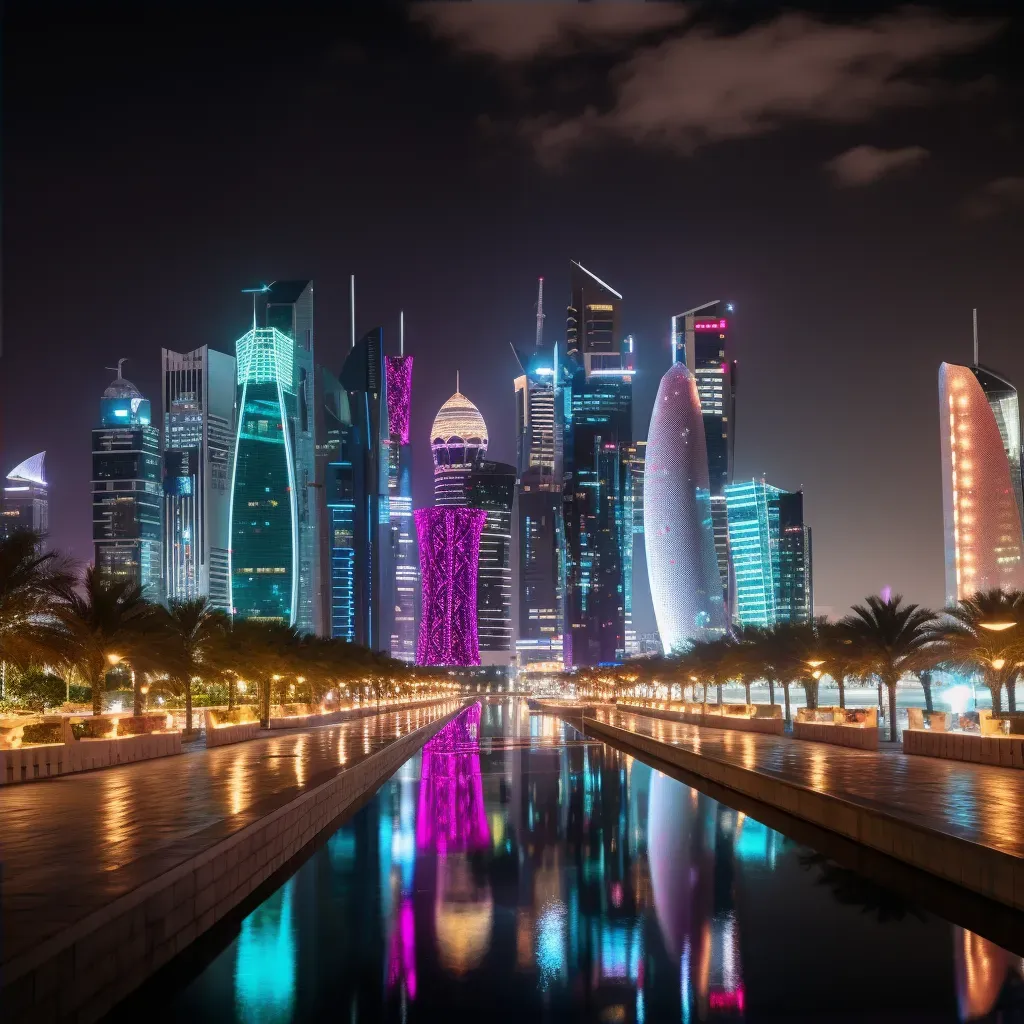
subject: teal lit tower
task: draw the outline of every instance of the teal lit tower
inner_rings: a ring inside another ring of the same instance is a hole
[[[297,493],[294,423],[299,409],[296,388],[295,343],[275,327],[254,327],[237,341],[238,430],[235,444],[231,498],[230,603],[234,617],[253,618],[296,625],[300,594],[299,545],[300,526]]]
[[[133,384],[122,376],[123,359],[118,362],[117,377],[104,391],[100,405],[100,425],[92,431],[92,491],[93,531],[96,570],[111,578],[128,580],[141,587],[143,596],[152,602],[163,599],[162,572],[162,465],[159,427],[152,426],[150,404]]]
[[[803,521],[802,492],[787,492],[758,479],[725,485],[728,520],[729,546],[735,580],[735,600],[732,617],[738,624],[771,627],[783,622],[807,622],[813,618],[811,531]]]

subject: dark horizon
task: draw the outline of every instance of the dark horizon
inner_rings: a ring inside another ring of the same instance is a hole
[[[349,343],[348,274],[356,274],[357,335],[382,324],[387,352],[398,352],[398,311],[405,311],[405,352],[413,357],[414,505],[432,503],[429,424],[456,386],[480,408],[490,432],[489,458],[515,462],[512,348],[533,346],[537,276],[545,277],[546,340],[563,339],[569,260],[576,259],[624,295],[622,333],[636,336],[635,437],[644,438],[658,381],[670,363],[670,315],[718,297],[736,304],[729,337],[738,360],[736,480],[758,476],[787,489],[804,488],[806,521],[813,528],[816,611],[837,613],[883,586],[935,607],[944,602],[937,384],[939,362],[972,362],[971,309],[978,307],[981,362],[1024,387],[1024,293],[1022,74],[1012,59],[1024,40],[1024,25],[1009,3],[932,5],[915,13],[891,4],[803,5],[788,16],[767,4],[748,14],[693,7],[693,28],[668,4],[637,5],[612,28],[551,19],[551,5],[532,5],[516,26],[455,22],[450,5],[348,10],[347,19],[176,11],[175,16],[44,3],[8,13],[5,26],[4,346],[0,366],[2,471],[45,448],[51,488],[51,540],[84,561],[91,558],[89,440],[116,359],[159,412],[159,350],[210,346],[229,352],[252,320],[247,287],[277,279],[312,278],[316,290],[316,360],[337,374]],[[652,47],[677,45],[686,52],[665,49],[657,124],[640,121]],[[769,98],[725,103],[744,68]],[[703,59],[705,98],[677,68]],[[886,43],[859,52],[865,25]],[[771,54],[787,54],[771,75]]]

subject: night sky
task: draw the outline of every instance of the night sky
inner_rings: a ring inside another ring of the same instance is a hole
[[[42,1],[8,8],[3,35],[3,356],[0,362],[3,470],[40,449],[47,449],[53,543],[90,558],[90,431],[116,358],[159,411],[159,349],[208,345],[230,351],[252,316],[243,288],[274,279],[315,279],[317,360],[337,372],[348,346],[348,279],[356,274],[358,331],[380,324],[395,352],[399,309],[406,311],[406,351],[414,355],[415,503],[431,502],[429,424],[461,373],[462,391],[480,407],[490,430],[492,457],[514,461],[513,344],[532,342],[537,275],[544,275],[548,338],[563,336],[569,259],[577,259],[624,294],[624,330],[637,338],[635,432],[644,438],[657,383],[667,364],[670,314],[718,297],[736,303],[732,335],[739,366],[736,475],[805,490],[805,514],[813,529],[817,611],[842,615],[849,603],[886,586],[934,606],[944,600],[937,364],[971,359],[971,307],[979,308],[982,360],[1024,386],[1024,75],[1011,58],[1024,50],[1024,22],[1012,2],[932,6],[717,4],[339,4],[329,20],[322,8],[164,4],[165,17],[91,6],[90,13]]]

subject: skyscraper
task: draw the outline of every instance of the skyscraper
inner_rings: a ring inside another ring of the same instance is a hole
[[[942,362],[939,371],[940,433],[942,464],[946,592],[947,602],[954,603],[987,589],[1024,589],[1024,536],[1022,532],[1020,461],[1020,418],[1016,391],[1006,378],[976,363],[971,367]]]
[[[647,564],[656,617],[665,655],[682,649],[691,641],[724,634],[727,622],[716,557],[712,525],[707,460],[700,401],[693,376],[682,363],[674,363],[662,378],[653,409],[647,443],[644,476],[644,518]]]
[[[630,342],[618,341],[622,295],[574,261],[571,266],[571,297],[567,315],[566,350],[567,398],[561,410],[556,403],[556,435],[560,415],[566,418],[562,434],[564,469],[563,510],[565,537],[565,630],[562,655],[566,665],[593,665],[618,661],[624,657],[627,592],[625,573],[630,561],[632,534],[628,449],[632,442],[632,355]]]
[[[477,615],[479,646],[482,664],[509,666],[512,660],[511,579],[511,522],[516,480],[515,466],[482,459],[475,462],[465,483],[466,506],[485,511],[486,517],[480,541],[477,598]]]
[[[163,457],[164,524],[163,551],[166,596],[169,600],[208,597],[213,606],[229,612],[230,475],[235,434],[236,361],[232,356],[203,347],[182,354],[162,348]]]
[[[230,532],[230,602],[233,615],[243,619],[254,618],[297,625],[302,577],[299,569],[300,533],[294,428],[298,415],[295,368],[295,343],[275,327],[253,328],[237,341],[237,425],[231,489]]]
[[[353,500],[355,636],[356,641],[375,650],[390,650],[395,604],[395,559],[399,536],[390,516],[389,481],[390,428],[383,332],[379,326],[366,333],[351,349],[342,368],[340,380],[347,393],[352,414],[352,427],[347,448],[351,465],[349,492]]]
[[[417,665],[470,666],[480,664],[476,617],[479,546],[486,515],[483,510],[445,506],[414,511],[417,533],[422,582],[422,612],[417,648]]]
[[[813,590],[811,576],[810,530],[803,522],[802,493],[786,491],[756,479],[726,486],[730,550],[735,581],[734,621],[742,625],[774,626],[780,622],[806,622],[813,618]]]
[[[322,593],[319,533],[322,518],[317,512],[316,437],[314,362],[314,307],[313,282],[308,280],[276,281],[255,293],[257,320],[263,327],[276,329],[293,342],[293,390],[294,400],[289,427],[291,439],[295,493],[294,498],[297,527],[297,584],[294,623],[301,632],[324,632],[325,616],[321,604]]]
[[[48,483],[45,477],[45,452],[40,452],[15,466],[7,475],[0,504],[0,541],[20,531],[31,531],[43,539],[48,535]]]
[[[411,663],[415,661],[416,647],[416,607],[419,584],[419,574],[415,532],[412,516],[410,432],[409,427],[412,385],[413,357],[403,354],[385,357],[386,383],[390,436],[388,489],[392,531],[397,541],[395,556],[394,611],[390,647],[391,657]]]
[[[778,621],[796,623],[809,622],[813,617],[813,586],[811,528],[805,524],[803,510],[803,492],[782,492],[778,497],[779,515],[779,559],[777,613]]]
[[[563,563],[564,528],[562,519],[561,432],[556,433],[555,412],[555,372],[556,346],[543,344],[543,278],[539,282],[536,341],[533,349],[514,349],[522,373],[515,380],[518,488],[517,499],[519,621],[516,648],[519,667],[526,670],[532,665],[549,667],[562,661]]]
[[[474,465],[487,454],[488,436],[486,425],[477,407],[459,391],[457,383],[457,390],[439,409],[431,428],[431,446],[434,469],[434,498],[437,505],[466,506],[465,486],[468,476]]]
[[[128,579],[142,588],[143,596],[156,602],[163,598],[162,576],[161,481],[160,430],[151,424],[150,402],[120,372],[123,360],[119,360],[116,379],[104,391],[100,404],[100,426],[92,431],[92,493],[95,564],[98,571],[112,578]]]
[[[717,558],[727,610],[731,604],[730,567],[728,517],[724,488],[732,482],[735,439],[735,409],[736,361],[727,361],[729,321],[732,305],[717,299],[672,317],[673,362],[683,361],[695,379],[701,406],[707,450],[711,509]]]

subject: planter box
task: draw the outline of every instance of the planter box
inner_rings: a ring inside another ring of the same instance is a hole
[[[865,727],[815,722],[806,722],[794,721],[793,726],[793,736],[797,739],[828,743],[858,749],[879,750],[879,733],[877,727]]]
[[[921,729],[904,729],[903,734],[903,753],[977,763],[997,765],[1009,768],[1024,769],[1024,736],[979,736],[975,734],[935,732]]]
[[[781,708],[777,705],[753,705],[749,707],[757,708],[756,717],[747,717],[742,713],[713,713],[703,714],[696,710],[677,710],[646,707],[639,705],[624,704],[620,701],[616,706],[618,710],[678,722],[710,728],[775,735],[782,735],[784,730],[784,722],[781,716]],[[687,707],[696,709],[701,705],[690,705]],[[743,704],[730,707],[747,708]]]

